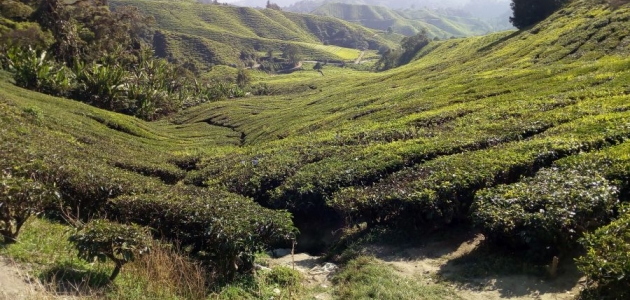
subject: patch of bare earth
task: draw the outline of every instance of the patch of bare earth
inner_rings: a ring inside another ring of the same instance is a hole
[[[306,287],[312,290],[318,290],[313,297],[314,299],[323,300],[333,299],[332,295],[330,290],[332,286],[330,279],[334,272],[332,272],[328,269],[324,268],[326,264],[317,256],[312,256],[305,253],[302,253],[293,255],[287,255],[283,257],[272,259],[269,263],[270,267],[281,266],[286,266],[292,268],[294,268],[304,275],[304,283]]]
[[[0,300],[13,300],[30,299],[34,298],[39,287],[37,284],[31,283],[32,279],[25,275],[25,272],[21,271],[16,264],[7,259],[0,257]]]
[[[367,253],[373,255],[382,262],[391,266],[402,276],[413,277],[430,284],[437,280],[452,285],[461,298],[474,300],[515,299],[566,300],[573,299],[579,292],[584,280],[570,260],[560,263],[557,276],[553,279],[539,277],[515,270],[508,275],[492,272],[484,272],[474,268],[483,268],[489,266],[483,261],[496,259],[486,254],[480,254],[480,248],[485,236],[481,234],[464,233],[427,242],[420,246],[409,247],[371,246],[366,249]],[[488,273],[483,275],[478,273]]]

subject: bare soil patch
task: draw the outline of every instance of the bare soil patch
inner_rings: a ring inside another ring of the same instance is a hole
[[[31,283],[32,280],[14,263],[7,259],[0,257],[0,300],[17,300],[33,298],[38,287],[37,284]]]
[[[412,277],[430,283],[438,281],[452,285],[460,297],[464,299],[482,299],[486,300],[505,299],[569,300],[578,295],[585,281],[575,267],[570,258],[560,261],[558,276],[554,279],[544,275],[538,276],[529,274],[525,265],[520,269],[514,268],[513,261],[501,266],[501,257],[489,254],[483,250],[484,235],[470,232],[434,239],[415,247],[397,247],[378,245],[369,246],[366,251],[384,263],[392,266],[401,276]],[[494,272],[493,267],[501,270]]]

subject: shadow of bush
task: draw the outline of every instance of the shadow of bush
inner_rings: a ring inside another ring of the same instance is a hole
[[[109,272],[106,270],[88,270],[80,266],[75,265],[71,263],[65,263],[53,266],[42,272],[39,278],[46,288],[59,295],[93,295],[108,288],[110,283],[109,278]]]
[[[490,287],[499,291],[502,297],[522,297],[534,294],[542,294],[564,292],[568,292],[581,280],[582,276],[575,266],[574,257],[564,257],[560,259],[560,263],[554,276],[550,275],[550,265],[532,264],[520,252],[510,251],[491,244],[484,240],[480,245],[470,252],[461,256],[449,260],[442,266],[438,272],[439,277],[460,287],[473,290],[482,290]],[[529,278],[533,280],[522,280],[516,287],[512,279],[522,279]]]

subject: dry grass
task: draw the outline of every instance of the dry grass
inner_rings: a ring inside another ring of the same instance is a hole
[[[182,255],[176,250],[163,244],[155,242],[150,254],[144,256],[126,268],[126,272],[134,278],[141,278],[145,281],[147,294],[163,295],[167,295],[189,299],[205,299],[208,284],[212,278],[200,264]]]

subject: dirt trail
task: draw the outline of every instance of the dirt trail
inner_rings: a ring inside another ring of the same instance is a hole
[[[355,61],[354,64],[361,64],[361,62],[365,54],[365,51],[361,51],[360,55],[358,57]]]
[[[4,258],[0,257],[0,300],[16,300],[33,298],[36,292],[36,285],[27,282],[28,279],[15,264]]]
[[[482,234],[468,233],[462,233],[426,242],[420,246],[408,247],[398,247],[378,245],[367,246],[364,250],[364,254],[373,256],[383,263],[391,266],[400,276],[413,278],[428,284],[434,284],[436,280],[440,280],[440,284],[445,284],[453,287],[456,293],[461,299],[484,300],[510,299],[517,300],[572,300],[579,293],[584,280],[571,262],[561,262],[558,278],[552,280],[529,275],[518,274],[520,270],[506,273],[515,275],[505,275],[489,274],[481,276],[473,275],[479,273],[479,269],[488,268],[495,256],[489,256],[479,249],[484,239]],[[295,254],[295,268],[305,275],[305,284],[310,287],[319,286],[331,288],[330,275],[312,274],[313,267],[324,264],[318,257],[305,254]],[[270,260],[270,266],[286,265],[290,267],[294,264],[291,255]],[[333,299],[331,290],[327,291],[316,296],[315,299]]]
[[[529,275],[496,275],[491,274],[479,277],[466,274],[476,274],[474,268],[483,268],[487,260],[493,258],[479,254],[477,250],[485,238],[480,234],[469,234],[447,238],[441,241],[427,243],[421,247],[407,248],[399,248],[383,246],[374,246],[366,251],[375,256],[384,263],[392,266],[401,276],[412,277],[431,283],[437,278],[444,278],[446,282],[454,286],[458,295],[463,299],[482,300],[508,299],[565,300],[573,299],[579,292],[584,279],[570,262],[561,265],[562,273],[555,279],[551,280]]]
[[[270,261],[270,267],[279,266],[295,267],[295,269],[301,272],[304,276],[304,284],[310,288],[316,287],[324,291],[313,296],[314,299],[321,300],[328,300],[333,298],[330,290],[332,286],[330,279],[333,274],[329,272],[323,272],[317,269],[325,263],[317,256],[312,256],[304,253],[300,253],[293,256],[289,255],[279,258],[275,258]]]

